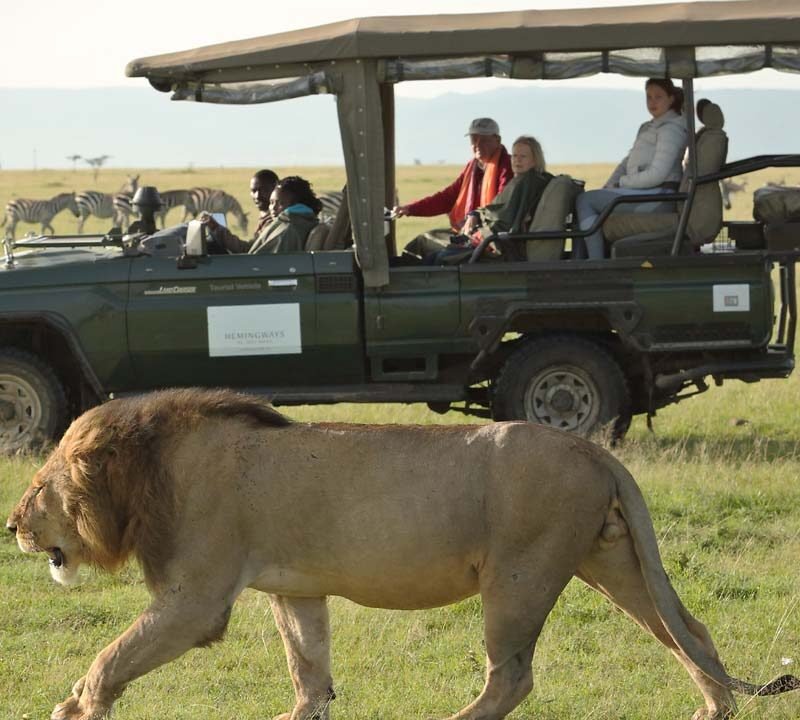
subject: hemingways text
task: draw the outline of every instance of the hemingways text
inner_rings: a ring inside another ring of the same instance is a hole
[[[300,307],[298,303],[245,305],[207,308],[208,337],[209,357],[265,355],[276,354],[298,354],[302,352],[302,345],[300,321]]]

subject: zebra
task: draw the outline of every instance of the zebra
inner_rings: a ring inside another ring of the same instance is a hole
[[[237,199],[222,190],[203,187],[193,187],[188,191],[192,207],[185,206],[188,213],[195,217],[201,212],[218,213],[232,213],[236,219],[239,226],[243,232],[247,232],[248,222],[247,216]]]
[[[14,239],[16,225],[19,221],[30,223],[41,223],[41,232],[45,233],[49,227],[50,232],[55,232],[51,222],[55,215],[65,209],[69,209],[77,218],[78,214],[75,192],[65,192],[46,200],[19,198],[11,200],[5,207],[5,215],[0,227],[5,226],[7,221],[6,238]]]
[[[736,193],[744,191],[747,185],[747,178],[740,183],[736,183],[731,179],[724,179],[720,181],[720,186],[724,208],[728,210],[732,208],[731,196]]]
[[[168,190],[160,193],[162,207],[155,213],[156,217],[161,219],[162,228],[165,227],[166,214],[172,209],[178,207],[183,206],[184,210],[184,214],[181,222],[185,222],[189,215],[196,217],[198,212],[195,208],[191,194],[191,191],[182,189],[176,190]]]
[[[105,193],[98,191],[90,190],[77,193],[76,197],[79,219],[77,233],[82,234],[86,219],[91,215],[101,219],[112,218],[113,225],[123,227],[127,225],[127,221],[132,211],[130,201],[138,186],[139,175],[129,177],[117,193]]]
[[[332,224],[334,221],[340,209],[344,199],[344,191],[328,191],[317,196],[322,205],[322,209],[319,215],[319,219],[321,223]],[[395,193],[395,205],[399,203],[397,193]],[[385,208],[385,215],[390,212],[390,208]]]
[[[344,195],[342,191],[332,191],[318,195],[318,199],[322,205],[322,209],[319,215],[319,219],[321,223],[332,224],[342,204]]]

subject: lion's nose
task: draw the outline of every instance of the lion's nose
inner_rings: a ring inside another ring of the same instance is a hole
[[[12,523],[11,521],[7,521],[6,526],[7,530],[12,534],[16,534],[17,528],[16,524]]]

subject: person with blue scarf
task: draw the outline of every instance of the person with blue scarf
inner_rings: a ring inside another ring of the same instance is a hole
[[[300,176],[289,176],[280,180],[275,187],[270,198],[270,210],[274,220],[268,225],[250,242],[243,241],[222,226],[210,227],[211,233],[215,241],[219,243],[231,254],[246,253],[250,254],[303,252],[309,233],[319,224],[318,215],[322,207],[309,182]]]

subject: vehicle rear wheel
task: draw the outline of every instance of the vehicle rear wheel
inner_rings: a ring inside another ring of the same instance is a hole
[[[612,439],[621,438],[627,430],[630,422],[630,400],[626,379],[621,369],[610,353],[595,343],[576,336],[550,336],[529,341],[512,353],[501,370],[494,389],[492,411],[495,420],[526,420],[586,436],[591,435],[606,427],[610,428]]]
[[[67,405],[64,389],[52,369],[34,355],[17,349],[0,350],[0,454],[35,448],[46,442],[57,438],[65,423]]]

